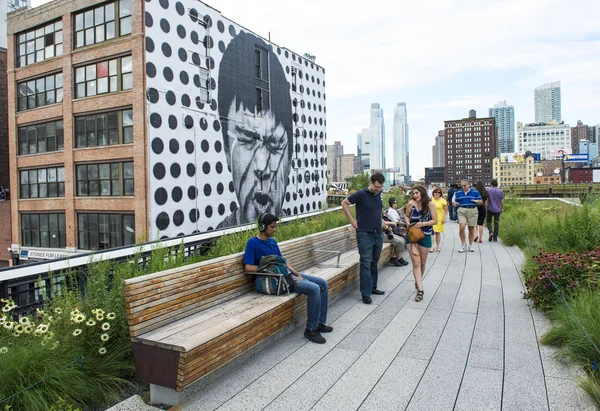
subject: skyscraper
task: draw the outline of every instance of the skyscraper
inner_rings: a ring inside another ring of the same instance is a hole
[[[535,104],[535,122],[548,124],[552,120],[559,122],[561,122],[561,85],[560,81],[549,83],[547,83],[535,88],[534,94]]]
[[[406,103],[400,101],[397,105],[394,111],[393,140],[393,166],[399,169],[400,174],[407,176],[409,175],[409,140]]]
[[[445,158],[444,154],[445,146],[445,130],[438,130],[438,134],[435,138],[435,143],[432,149],[432,154],[433,166],[434,168],[445,167]]]
[[[370,142],[369,129],[367,128],[363,128],[361,133],[357,133],[357,150],[360,166],[360,171],[365,171],[370,169]]]
[[[385,156],[385,130],[383,114],[383,109],[381,109],[379,103],[372,103],[370,113],[370,125],[369,129],[370,139],[370,169],[386,169]]]
[[[512,153],[515,149],[515,133],[514,110],[514,106],[506,104],[506,101],[501,101],[492,108],[489,109],[489,117],[494,118],[498,129],[498,144],[497,153]]]

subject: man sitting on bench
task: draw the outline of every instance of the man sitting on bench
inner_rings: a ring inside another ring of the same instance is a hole
[[[307,295],[307,326],[304,333],[305,337],[312,342],[322,344],[327,340],[320,334],[330,332],[334,329],[326,324],[328,301],[328,282],[321,278],[298,273],[287,261],[287,267],[295,282],[294,292]],[[261,258],[270,255],[283,256],[276,242],[273,238],[277,230],[277,216],[270,214],[261,214],[258,220],[259,235],[248,240],[245,250],[244,261],[246,272],[258,272]]]

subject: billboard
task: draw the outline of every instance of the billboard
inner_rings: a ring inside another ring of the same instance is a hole
[[[500,162],[503,163],[525,163],[525,153],[504,153],[500,154]],[[538,153],[531,153],[531,155],[534,159],[535,162],[539,162],[542,156]]]
[[[326,208],[326,110],[324,70],[313,62],[265,40],[223,17],[219,12],[200,2],[189,0],[170,1],[145,1],[146,69],[148,128],[150,236],[170,237],[253,223],[261,213],[268,212],[279,216],[294,215]]]
[[[563,157],[563,162],[567,163],[568,162],[588,162],[589,160],[589,155],[590,154],[587,153],[583,154],[565,154]]]

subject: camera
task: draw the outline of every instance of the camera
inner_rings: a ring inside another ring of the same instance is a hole
[[[387,234],[387,238],[390,240],[393,240],[394,238],[394,236],[392,232],[388,232]]]

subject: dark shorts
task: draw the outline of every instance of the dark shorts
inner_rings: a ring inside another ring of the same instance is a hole
[[[416,243],[417,244],[423,247],[427,248],[431,248],[432,246],[432,236],[430,235],[425,235],[425,237],[421,240]],[[408,235],[406,238],[406,243],[409,244],[410,242],[408,239]]]
[[[486,215],[486,210],[484,206],[479,207],[479,205],[477,208],[478,212],[477,225],[479,226],[483,226],[485,221]]]

